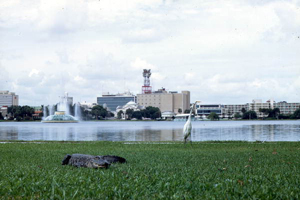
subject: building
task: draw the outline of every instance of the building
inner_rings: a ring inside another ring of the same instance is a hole
[[[137,103],[142,106],[146,107],[150,106],[157,107],[159,108],[161,112],[170,111],[177,113],[183,112],[190,109],[190,92],[188,91],[183,91],[180,93],[173,91],[168,92],[163,88],[153,92],[152,93],[142,94],[137,94]]]
[[[249,104],[225,104],[225,106],[224,104],[222,108],[222,112],[221,114],[223,118],[228,118],[233,117],[235,113],[239,113],[241,115],[243,114],[242,111],[244,108],[247,112],[249,106],[247,105]]]
[[[116,114],[121,111],[123,112],[122,117],[122,119],[125,119],[126,117],[126,110],[128,109],[132,109],[134,111],[139,111],[143,109],[144,109],[144,107],[139,105],[135,102],[133,101],[131,101],[129,102],[123,106],[118,106],[116,109]]]
[[[166,111],[161,113],[161,118],[165,120],[171,120],[175,119],[176,113],[175,113],[171,111]]]
[[[199,117],[205,118],[211,113],[213,112],[219,115],[220,117],[222,114],[223,105],[219,104],[203,104],[197,103],[195,107],[196,111],[196,115],[201,116]]]
[[[296,110],[300,108],[300,103],[287,103],[286,101],[282,101],[277,103],[273,100],[271,99],[262,104],[262,100],[253,100],[251,104],[250,102],[248,105],[248,110],[252,110],[256,112],[258,115],[258,117],[267,117],[262,113],[258,111],[261,109],[270,109],[279,108],[280,112],[280,114],[288,115],[289,114],[293,114]]]
[[[251,102],[252,103],[240,104],[203,104],[197,103],[195,108],[197,116],[204,118],[208,116],[211,112],[214,112],[219,115],[220,118],[230,118],[234,116],[234,114],[238,113],[242,115],[242,110],[249,111],[254,111],[257,113],[257,117],[259,118],[268,117],[263,113],[259,111],[262,109],[272,109],[279,108],[281,114],[287,115],[292,114],[298,109],[300,108],[300,103],[287,103],[286,101],[282,101],[277,103],[273,100],[271,99],[263,103],[261,99],[256,99]]]
[[[278,108],[280,109],[280,113],[285,115],[292,114],[298,109],[300,108],[300,103],[288,103],[285,101],[280,101],[282,102],[274,103],[274,108]]]
[[[8,115],[8,107],[4,106],[2,107],[0,107],[0,113],[4,119],[7,119]]]
[[[131,101],[136,102],[136,96],[129,92],[126,92],[122,94],[114,94],[104,93],[103,92],[102,97],[97,97],[97,104],[103,106],[107,106],[108,110],[112,111],[116,111],[117,107],[119,106],[123,106],[129,102]]]
[[[14,106],[18,106],[19,104],[19,99],[18,94],[17,96],[14,92],[4,91],[0,91],[0,109],[3,106],[8,106],[6,107]]]

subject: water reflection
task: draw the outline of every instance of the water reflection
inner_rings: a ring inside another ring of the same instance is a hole
[[[77,124],[46,124],[29,122],[12,123],[0,122],[0,140],[30,140],[85,141],[97,141],[101,140],[106,141],[182,141],[182,129],[185,122],[85,122]],[[227,122],[193,122],[192,141],[224,140],[264,141],[300,141],[300,121],[241,121],[239,122],[229,121]]]

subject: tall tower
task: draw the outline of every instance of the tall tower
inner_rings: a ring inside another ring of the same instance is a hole
[[[147,70],[148,69],[143,69],[144,85],[142,87],[142,94],[148,94],[152,93],[152,87],[150,85],[150,79],[151,73],[151,69]]]

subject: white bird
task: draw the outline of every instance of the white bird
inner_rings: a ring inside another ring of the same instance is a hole
[[[190,113],[188,119],[185,124],[183,130],[184,142],[186,145],[186,143],[189,139],[191,143],[192,142],[191,139],[191,133],[192,129],[191,116],[196,104],[196,101],[190,108]]]

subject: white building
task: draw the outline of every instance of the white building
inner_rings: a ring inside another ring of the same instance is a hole
[[[271,99],[265,102],[259,99],[254,99],[251,103],[241,104],[203,104],[197,103],[195,109],[195,113],[200,117],[204,118],[208,116],[211,112],[214,112],[219,115],[220,118],[232,118],[236,113],[243,114],[242,112],[243,108],[246,111],[254,111],[257,113],[257,117],[259,118],[268,117],[263,113],[259,111],[262,109],[270,109],[279,108],[280,112],[280,114],[288,115],[289,114],[293,114],[296,110],[300,108],[300,103],[288,103],[285,101],[280,102],[276,103],[275,101]]]
[[[143,106],[141,106],[136,103],[132,101],[129,102],[123,106],[119,106],[116,108],[116,112],[115,115],[117,115],[117,113],[121,111],[123,112],[122,117],[122,119],[125,119],[126,117],[125,112],[126,114],[126,110],[131,109],[134,111],[139,111],[143,109],[145,109],[145,107]]]
[[[177,114],[171,111],[166,111],[161,113],[161,118],[165,120],[173,120],[175,117],[176,115]]]

